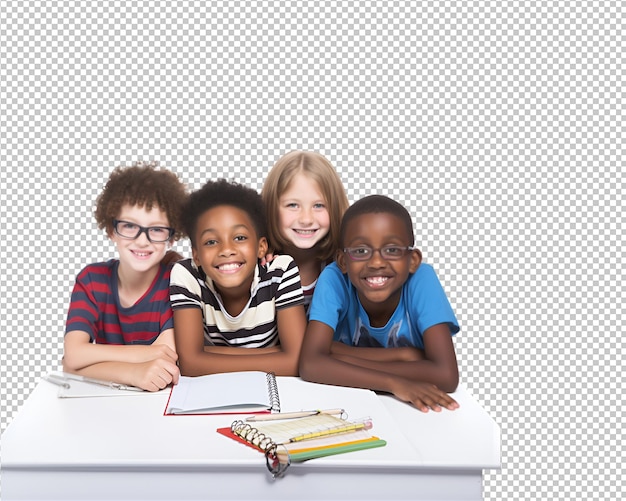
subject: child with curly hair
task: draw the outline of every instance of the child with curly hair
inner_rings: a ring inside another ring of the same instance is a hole
[[[178,381],[179,375],[174,339],[172,310],[169,299],[169,283],[171,268],[171,245],[181,237],[181,210],[187,195],[185,186],[173,172],[159,168],[156,163],[137,162],[127,167],[117,167],[111,174],[105,187],[96,200],[95,217],[99,228],[104,230],[117,249],[118,258],[88,265],[77,275],[67,316],[64,343],[63,371],[133,386],[150,391],[156,391]]]

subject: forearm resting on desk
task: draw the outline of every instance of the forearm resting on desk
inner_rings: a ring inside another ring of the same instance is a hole
[[[151,345],[111,345],[90,343],[90,336],[86,332],[78,331],[67,332],[64,342],[63,370],[89,377],[135,386],[150,391],[156,391],[163,388],[171,383],[177,384],[180,373],[177,364],[177,355],[174,349],[173,329],[162,332]]]
[[[210,345],[204,347],[204,351],[210,353],[236,356],[241,355],[249,355],[251,354],[256,355],[272,353],[277,353],[281,351],[280,347],[276,346],[263,348],[255,348],[253,353],[251,353],[245,348],[241,348],[229,346],[218,346]]]
[[[269,372],[282,376],[298,376],[298,364],[306,322],[303,306],[300,305],[277,310],[277,326],[279,342],[277,346],[265,348],[250,348],[235,346],[204,346],[204,323],[200,310],[193,308],[174,310],[175,337],[181,373],[186,376],[197,376],[222,372],[249,371],[255,370]]]
[[[339,360],[362,367],[398,376],[412,381],[430,383],[434,384],[446,392],[454,392],[458,384],[458,367],[453,343],[449,327],[445,324],[437,324],[426,329],[423,335],[424,350],[409,347],[403,348],[389,348],[336,346],[340,343],[331,343],[331,355]]]
[[[302,378],[313,382],[368,389],[391,393],[402,400],[410,403],[425,413],[430,408],[438,412],[442,407],[452,410],[459,406],[452,397],[432,383],[413,381],[398,375],[343,361],[330,355],[326,356],[319,356],[303,357],[300,366],[300,374]]]
[[[152,345],[117,345],[95,344],[90,342],[88,333],[80,331],[71,331],[66,334],[64,341],[64,350],[63,365],[65,370],[76,371],[100,362],[112,362],[141,363],[161,359],[176,363],[177,355],[173,348],[173,333],[168,333],[171,338],[171,344],[165,331]]]
[[[259,370],[257,371],[273,372],[277,375],[294,376],[298,374],[297,357],[278,349],[263,349],[227,347],[216,347],[221,349],[213,351],[208,346],[206,350],[194,353],[181,353],[179,364],[182,374],[186,376],[196,376],[223,372],[246,371]]]
[[[445,392],[454,392],[458,384],[458,371],[456,365],[447,366],[443,364],[438,364],[429,360],[424,360],[407,362],[403,361],[395,361],[391,362],[363,359],[364,358],[342,355],[333,356],[337,359],[350,364],[386,373],[404,378],[415,382],[432,383]]]
[[[69,371],[64,368],[67,372],[72,372],[82,376],[134,386],[149,391],[157,391],[164,388],[170,383],[177,384],[180,374],[177,365],[161,359],[151,361],[139,363],[115,362],[104,362],[95,364],[76,371]]]
[[[412,347],[376,348],[349,346],[341,342],[334,341],[331,346],[331,355],[338,356],[344,355],[352,357],[357,357],[361,359],[384,362],[406,361],[407,362],[420,360],[424,360],[424,351],[420,349]]]
[[[324,323],[316,321],[310,321],[307,329],[300,362],[300,375],[303,379],[315,382],[360,388],[364,388],[392,393],[400,399],[411,403],[421,410],[426,411],[430,408],[438,411],[442,406],[452,410],[459,406],[448,394],[431,383],[413,381],[388,370],[399,364],[411,364],[416,365],[422,362],[379,362],[331,353],[333,344],[333,329]],[[347,349],[353,350],[352,346]]]

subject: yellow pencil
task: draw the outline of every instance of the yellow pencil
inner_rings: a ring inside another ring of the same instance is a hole
[[[329,428],[315,432],[307,433],[290,438],[289,443],[297,442],[310,439],[345,433],[356,431],[362,429],[368,429],[372,428],[372,422],[369,418],[361,422],[350,423],[344,426],[340,426]]]

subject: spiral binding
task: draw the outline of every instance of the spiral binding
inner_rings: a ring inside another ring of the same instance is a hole
[[[240,420],[236,420],[231,425],[231,431],[236,435],[240,437],[244,440],[260,448],[264,453],[266,460],[266,466],[274,478],[281,476],[289,466],[291,462],[287,453],[287,463],[281,463],[278,456],[277,451],[278,445],[272,441],[270,437],[261,432],[244,421]]]
[[[280,412],[280,400],[279,396],[277,383],[275,374],[272,372],[268,372],[270,373],[266,373],[271,409],[274,412]]]
[[[267,436],[249,424],[241,420],[237,420],[231,424],[231,431],[245,440],[258,447],[265,453],[266,465],[271,474],[275,478],[283,474],[290,464],[290,458],[287,463],[280,463],[277,453],[277,445]],[[275,373],[267,372],[266,377],[271,408],[271,412],[280,412],[281,407],[277,383]]]

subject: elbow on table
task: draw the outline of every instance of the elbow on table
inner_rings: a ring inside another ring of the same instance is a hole
[[[294,357],[294,354],[290,354],[284,367],[284,374],[282,375],[296,377],[300,376],[300,352],[296,352]]]
[[[180,356],[179,354],[178,362],[178,366],[181,376],[187,376],[191,377],[195,376],[204,375],[211,373],[211,371],[202,370],[198,370],[198,366],[192,362]]]
[[[285,368],[284,374],[278,374],[278,373],[275,375],[280,375],[296,377],[300,376],[300,372],[298,363],[293,366]]]
[[[310,380],[305,376],[308,376],[308,370],[307,361],[305,357],[303,356],[303,352],[301,352],[298,363],[298,370],[300,378],[307,380]]]
[[[443,391],[447,393],[452,393],[456,391],[459,382],[459,378],[458,371],[452,371],[452,373],[446,375],[443,379],[438,386]]]
[[[317,364],[315,360],[308,357],[301,357],[299,363],[299,376],[306,381],[317,382],[317,375],[318,371],[316,369]]]
[[[62,361],[62,368],[64,372],[74,373],[83,368],[85,364],[80,364],[78,359],[70,354],[65,353],[62,358],[61,363]]]
[[[177,355],[178,355],[177,363],[179,370],[181,376],[187,376],[191,377],[204,375],[223,371],[215,370],[218,369],[210,370],[216,364],[212,363],[211,354],[203,352],[201,355],[193,353],[185,353],[178,349]]]

